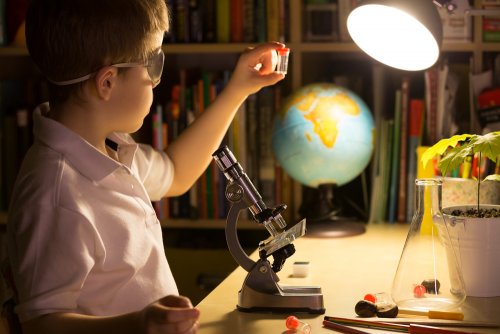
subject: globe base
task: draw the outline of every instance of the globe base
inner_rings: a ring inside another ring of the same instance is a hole
[[[329,221],[308,221],[306,231],[304,237],[319,238],[336,238],[353,236],[357,235],[362,234],[366,231],[365,224],[363,223],[351,221],[338,221],[333,220]]]
[[[334,189],[336,189],[336,185],[332,183],[325,183],[319,185],[312,200],[305,204],[302,211],[307,220],[307,231],[305,236],[331,238],[352,236],[361,234],[365,232],[365,224],[356,220],[359,220],[354,217],[347,217],[342,214],[342,203],[334,195]]]

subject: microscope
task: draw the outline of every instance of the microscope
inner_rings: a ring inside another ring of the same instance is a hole
[[[227,146],[222,146],[213,155],[216,163],[228,181],[225,191],[225,196],[231,203],[227,218],[225,234],[229,250],[236,262],[248,272],[238,296],[238,310],[245,312],[300,313],[324,314],[325,310],[320,286],[280,286],[277,274],[282,268],[287,258],[294,254],[295,248],[292,242],[305,234],[306,228],[305,219],[293,225],[288,227],[281,214],[286,209],[286,205],[279,205],[273,208],[268,208],[257,190]],[[255,261],[249,258],[243,249],[238,239],[237,228],[238,217],[241,212],[248,209],[254,221],[264,226],[271,236],[259,244],[259,259]],[[269,262],[272,256],[272,264]]]

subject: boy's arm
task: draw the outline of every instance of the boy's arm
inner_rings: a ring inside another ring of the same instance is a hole
[[[167,153],[175,165],[175,174],[173,183],[166,195],[171,196],[179,195],[187,191],[208,166],[212,159],[212,154],[220,145],[239,107],[249,95],[257,92],[263,87],[272,85],[283,79],[285,75],[274,72],[276,61],[276,49],[283,48],[283,44],[275,42],[260,45],[254,48],[248,49],[241,55],[229,82],[212,104],[171,144],[167,148]]]
[[[117,316],[101,317],[84,315],[72,313],[54,313],[45,315],[23,323],[22,327],[24,334],[62,334],[66,333],[73,334],[85,334],[89,333],[96,334],[107,334],[112,333],[129,334],[164,333],[179,333],[188,334],[195,333],[197,329],[197,323],[199,316],[199,310],[193,308],[189,299],[181,296],[175,296],[171,295],[149,305],[140,311]]]

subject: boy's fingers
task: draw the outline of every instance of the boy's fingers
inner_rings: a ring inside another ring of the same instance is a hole
[[[285,46],[285,44],[278,42],[268,42],[270,43],[266,43],[260,44],[254,47],[250,47],[246,49],[245,53],[247,53],[251,51],[255,51],[261,53],[267,52],[268,51],[275,50],[281,48]]]
[[[243,54],[244,60],[250,67],[254,68],[259,64],[259,72],[266,74],[273,71],[276,64],[277,55],[275,50],[284,47],[284,44],[276,42],[261,44],[257,46],[252,48],[248,48]]]
[[[169,295],[167,296],[162,298],[158,301],[161,305],[174,307],[187,308],[192,308],[193,306],[189,298],[183,296]]]

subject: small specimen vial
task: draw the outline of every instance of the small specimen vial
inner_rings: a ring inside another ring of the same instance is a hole
[[[288,48],[279,48],[281,49],[277,49],[278,57],[276,72],[280,73],[285,75],[287,72],[289,57],[290,49]]]
[[[292,315],[286,319],[286,325],[287,329],[294,330],[298,333],[307,334],[311,333],[311,326],[307,323],[301,321],[296,317]]]

